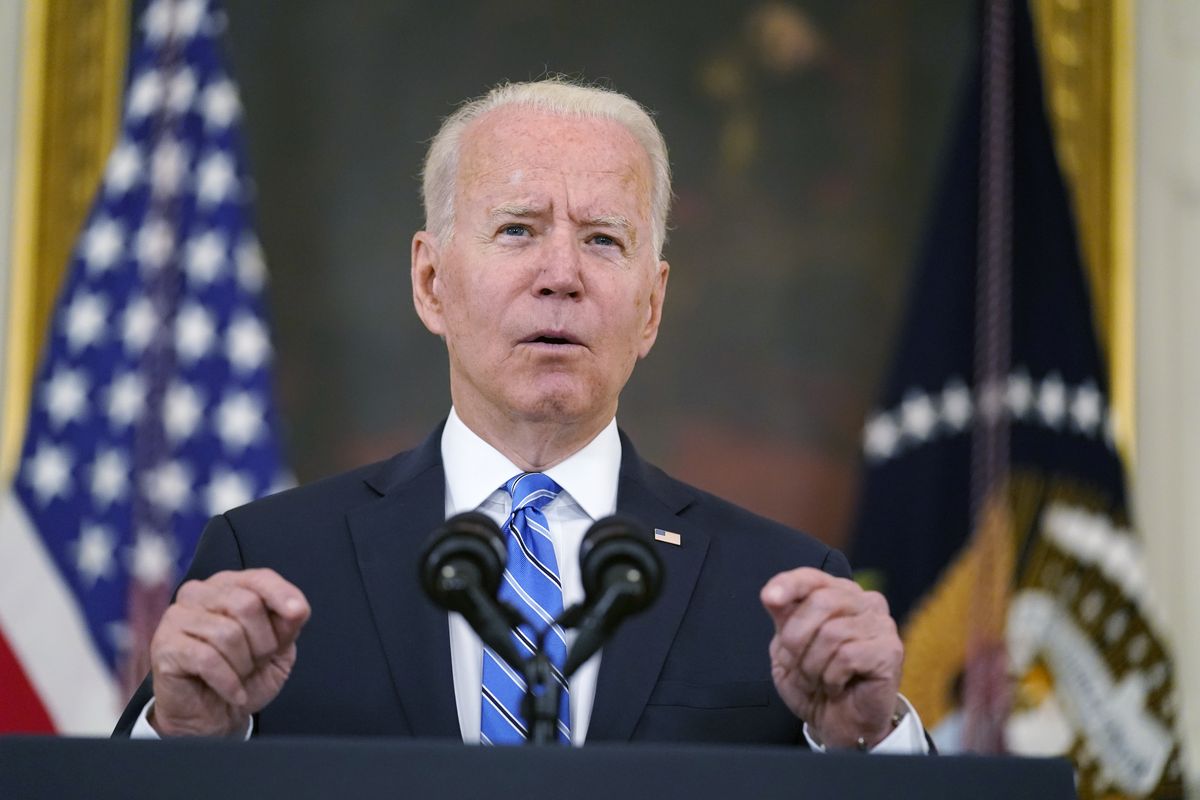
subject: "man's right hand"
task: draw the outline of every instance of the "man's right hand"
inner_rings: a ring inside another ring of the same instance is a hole
[[[248,728],[250,715],[262,709],[278,695],[296,660],[296,638],[310,615],[310,607],[301,590],[270,569],[219,572],[204,581],[189,581],[180,587],[174,603],[166,611],[151,642],[150,655],[155,700],[148,721],[161,736],[200,735],[216,736],[241,734]]]

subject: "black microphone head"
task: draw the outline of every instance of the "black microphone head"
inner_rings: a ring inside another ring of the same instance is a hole
[[[597,597],[614,581],[622,581],[638,589],[627,597],[626,613],[634,613],[648,607],[657,597],[661,589],[662,575],[662,564],[652,545],[646,526],[629,516],[614,515],[595,522],[585,534],[580,547],[580,567],[583,586],[589,599]]]
[[[489,516],[473,510],[453,516],[435,530],[425,545],[418,563],[420,581],[428,596],[441,606],[459,611],[457,599],[467,581],[476,581],[488,596],[495,597],[506,565],[507,551],[505,540],[496,523]]]

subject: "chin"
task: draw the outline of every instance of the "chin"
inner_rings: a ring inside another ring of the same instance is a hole
[[[569,391],[556,391],[544,392],[533,398],[528,398],[515,406],[520,409],[520,415],[530,422],[551,422],[563,424],[575,423],[596,415],[601,411],[592,395],[579,389]]]

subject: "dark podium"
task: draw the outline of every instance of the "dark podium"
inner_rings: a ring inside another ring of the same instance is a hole
[[[626,800],[684,798],[688,800],[846,798],[861,800],[900,800],[904,798],[968,798],[982,800],[1034,797],[1053,800],[1075,798],[1072,771],[1067,761],[1011,758],[875,756],[856,754],[814,754],[777,748],[678,746],[592,746],[581,748],[490,748],[391,740],[261,738],[247,743],[206,740],[159,742],[38,737],[0,737],[0,798],[19,800],[86,798],[242,798],[296,800],[300,798],[486,798],[490,800],[549,797],[573,800]]]

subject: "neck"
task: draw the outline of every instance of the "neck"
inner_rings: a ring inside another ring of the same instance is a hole
[[[560,463],[586,446],[608,425],[615,413],[599,416],[586,422],[519,418],[498,414],[479,413],[477,409],[455,403],[455,410],[462,422],[473,432],[525,472],[542,472]]]

